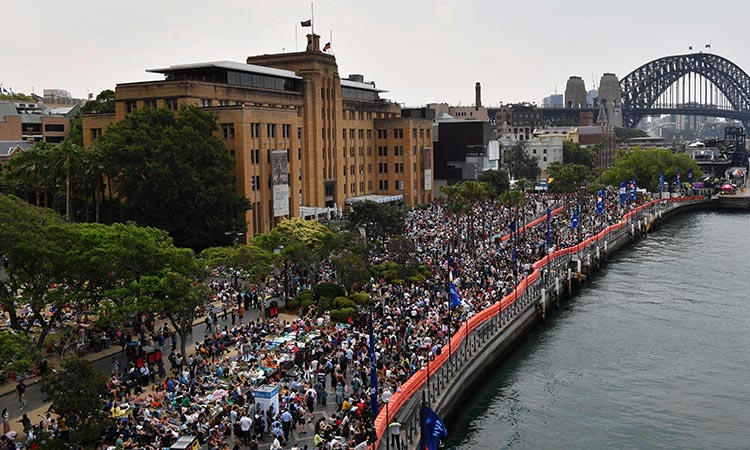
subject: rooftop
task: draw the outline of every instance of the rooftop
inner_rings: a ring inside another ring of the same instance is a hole
[[[302,79],[292,71],[267,67],[232,61],[215,61],[209,62],[172,65],[166,68],[147,69],[146,71],[152,73],[170,74],[171,73],[196,69],[203,69],[216,68],[239,71],[241,72],[252,73],[296,79]]]

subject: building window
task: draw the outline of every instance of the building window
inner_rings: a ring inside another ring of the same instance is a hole
[[[137,102],[135,101],[126,101],[126,112],[129,113],[135,112],[137,109]]]
[[[224,139],[232,139],[235,137],[235,133],[234,124],[221,124],[222,134]]]
[[[271,138],[275,138],[276,136],[276,124],[267,124],[267,137]]]
[[[260,123],[250,123],[250,134],[252,138],[259,138],[260,136]]]
[[[342,139],[344,139],[344,141],[347,137],[347,129],[343,128],[342,131]]]
[[[301,148],[298,148],[298,152],[297,150],[298,156],[298,160],[301,160],[302,159],[302,155]]]
[[[297,139],[301,140],[302,136],[302,129],[303,128],[299,127],[297,129]]]
[[[212,105],[212,100],[210,99],[201,99],[201,107],[211,107]]]
[[[372,137],[372,131],[373,130],[369,129],[367,131],[367,139],[371,139]]]
[[[149,108],[153,108],[154,110],[157,106],[157,103],[155,99],[146,99],[148,100],[144,100],[144,108],[148,109]]]
[[[166,110],[167,109],[176,111],[178,109],[177,100],[176,98],[165,98],[164,101]]]
[[[291,136],[291,125],[289,124],[283,124],[282,127],[282,138],[290,138]]]
[[[44,128],[46,133],[47,132],[64,132],[64,124],[45,124]]]

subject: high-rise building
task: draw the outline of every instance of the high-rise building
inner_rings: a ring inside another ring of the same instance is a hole
[[[115,113],[84,115],[84,146],[88,146],[105,131],[107,126],[142,108],[165,108],[176,110],[185,105],[202,107],[215,115],[218,126],[215,136],[221,139],[236,162],[234,174],[237,192],[249,200],[252,207],[246,214],[249,235],[267,232],[285,217],[315,217],[341,210],[348,204],[364,199],[379,201],[401,201],[410,206],[432,201],[432,120],[424,118],[402,117],[399,105],[379,97],[383,91],[360,75],[352,75],[345,79],[340,78],[335,57],[320,50],[319,35],[308,35],[307,49],[303,52],[268,54],[248,57],[245,63],[222,61],[171,66],[149,71],[165,75],[165,80],[117,84],[116,89]]]

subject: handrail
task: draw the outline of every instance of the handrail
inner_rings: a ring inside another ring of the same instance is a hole
[[[460,326],[450,339],[450,343],[443,346],[440,353],[430,363],[432,374],[436,373],[448,361],[450,348],[458,349],[471,332],[510,307],[523,295],[528,287],[539,279],[541,270],[560,258],[583,251],[589,246],[600,242],[611,234],[626,226],[631,219],[648,208],[663,202],[673,203],[704,200],[704,196],[691,196],[653,200],[641,205],[624,215],[621,221],[609,226],[597,234],[574,246],[560,249],[531,264],[534,270],[529,276],[521,280],[513,291],[494,304],[477,313],[466,321],[465,326]],[[419,370],[400,386],[399,390],[393,394],[389,403],[389,415],[393,417],[417,393],[423,388],[427,381],[427,371]],[[374,448],[378,448],[387,428],[387,421],[386,412],[382,407],[374,421],[377,439]],[[546,215],[531,222],[521,229],[526,229],[537,225],[546,219]],[[553,211],[553,215],[560,213],[565,207],[559,207]],[[511,237],[507,235],[500,239],[505,241]]]

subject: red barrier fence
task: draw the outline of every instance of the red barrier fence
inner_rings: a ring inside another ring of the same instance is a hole
[[[458,349],[470,333],[501,312],[512,306],[515,301],[524,293],[527,287],[537,281],[540,275],[540,270],[544,268],[552,261],[582,251],[587,247],[607,238],[609,234],[618,230],[627,225],[629,220],[646,209],[662,202],[670,203],[703,200],[704,196],[693,196],[655,200],[644,204],[624,215],[623,220],[606,228],[596,235],[574,246],[561,249],[532,264],[534,271],[528,276],[519,282],[516,288],[498,302],[474,315],[463,325],[459,327],[450,339],[450,347],[446,344],[441,351],[430,363],[430,371],[433,375],[449,360],[449,348]],[[391,398],[389,405],[389,416],[393,417],[409,401],[411,397],[422,389],[427,381],[427,372],[420,370],[410,377]],[[385,409],[381,408],[374,422],[376,433],[378,438],[374,448],[378,449],[381,441],[387,429],[387,421]],[[546,215],[527,224],[523,229],[531,228],[546,220]],[[551,213],[555,215],[563,211],[565,207],[559,207]],[[511,237],[507,235],[501,238],[502,243]]]

